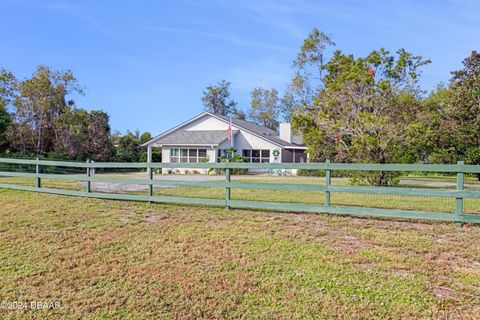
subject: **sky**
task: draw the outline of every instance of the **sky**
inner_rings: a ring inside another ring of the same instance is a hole
[[[88,110],[100,109],[109,113],[112,130],[148,132],[156,135],[202,112],[202,93],[206,86],[224,79],[231,82],[232,94],[241,109],[246,110],[250,103],[250,92],[254,87],[275,88],[282,92],[293,75],[292,63],[304,39],[315,26],[331,37],[337,43],[335,48],[358,57],[382,47],[392,51],[402,48],[432,60],[431,64],[423,68],[420,84],[424,90],[430,91],[440,82],[448,82],[451,71],[461,68],[461,61],[475,49],[480,50],[480,1],[451,0],[447,1],[388,1],[258,0],[227,1],[223,0],[130,1],[58,0],[0,0],[0,66],[11,71],[20,79],[31,76],[36,66],[43,64],[59,70],[71,69],[85,90],[85,96],[75,96],[77,106]]]

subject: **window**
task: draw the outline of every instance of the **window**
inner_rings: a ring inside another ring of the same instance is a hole
[[[193,163],[197,163],[198,161],[197,157],[198,153],[197,151],[199,150],[196,149],[189,149],[189,158],[188,162]]]
[[[271,162],[270,161],[270,150],[261,150],[261,157],[260,162],[265,163]]]
[[[188,149],[180,149],[180,162],[183,163],[187,163],[188,161]]]
[[[205,149],[198,149],[198,158],[199,162],[208,162],[207,150]]]
[[[242,155],[247,158],[248,161],[252,163],[266,163],[270,162],[270,150],[264,149],[266,150],[254,149],[246,149],[242,150]]]
[[[255,163],[259,163],[260,162],[260,158],[261,150],[256,149],[252,150],[251,161],[251,162]]]
[[[178,159],[179,153],[179,149],[171,149],[170,158],[170,162],[176,163],[179,162],[179,157]]]
[[[170,150],[170,162],[175,163],[191,163],[206,162],[208,161],[207,150],[205,149],[179,149],[175,148]]]

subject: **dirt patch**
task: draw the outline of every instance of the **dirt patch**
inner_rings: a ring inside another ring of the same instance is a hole
[[[432,289],[432,294],[437,297],[440,298],[452,300],[457,300],[457,301],[461,299],[461,295],[458,294],[460,293],[456,291],[446,287],[437,287]]]
[[[469,298],[480,299],[480,296],[456,290],[453,289],[445,286],[440,286],[432,289],[432,294],[437,297],[445,299],[458,301],[463,299],[465,298]]]
[[[171,216],[166,214],[151,214],[146,217],[147,218],[142,219],[143,222],[150,223],[158,223],[166,220],[171,219]]]
[[[123,215],[118,218],[121,222],[126,223],[128,223],[129,222],[131,217],[137,214],[134,212],[129,212]]]

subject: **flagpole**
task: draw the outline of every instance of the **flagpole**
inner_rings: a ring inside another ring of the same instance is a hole
[[[232,122],[232,118],[230,115],[230,125],[229,123],[230,127],[230,145],[232,149],[233,147],[233,133]]]

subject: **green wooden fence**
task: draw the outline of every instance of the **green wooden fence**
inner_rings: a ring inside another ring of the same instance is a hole
[[[305,163],[299,164],[285,163],[281,164],[271,163],[125,163],[104,162],[88,163],[0,158],[0,167],[20,165],[34,167],[34,172],[22,172],[0,169],[0,177],[23,177],[36,179],[35,187],[2,182],[0,178],[0,188],[50,193],[54,194],[97,198],[154,202],[222,206],[229,208],[246,208],[276,210],[298,212],[309,212],[365,216],[451,221],[460,226],[464,223],[480,223],[480,214],[468,214],[463,211],[464,199],[480,199],[480,190],[464,190],[464,174],[480,174],[480,165],[465,165],[461,162],[450,165],[396,164],[381,164]],[[389,187],[338,185],[331,185],[332,172],[337,170],[349,171],[431,172],[456,174],[457,180],[456,189]],[[440,212],[330,205],[331,193],[350,193],[380,195],[423,196],[455,199],[455,212]],[[325,184],[299,184],[277,183],[237,182],[230,179],[231,169],[261,169],[270,170],[293,169],[305,169],[326,170]],[[322,191],[325,197],[323,206],[316,204],[237,200],[231,198],[231,189],[287,190],[310,191]],[[187,181],[154,179],[153,170],[159,168],[221,169],[225,174],[225,180],[215,181]],[[225,188],[225,199],[198,198],[154,195],[154,186],[184,186]],[[102,193],[93,191],[91,185],[95,182],[130,184],[149,186],[145,195],[139,194]],[[117,178],[91,174],[94,169],[112,169],[136,168],[147,171],[147,179]],[[51,179],[81,181],[86,183],[84,191],[42,187],[42,179]],[[51,166],[81,169],[85,174],[64,174],[42,173],[42,168]]]

